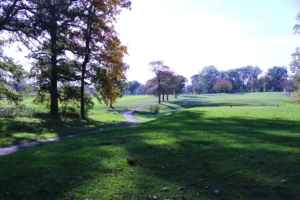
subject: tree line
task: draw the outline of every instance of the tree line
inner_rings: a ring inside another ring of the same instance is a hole
[[[117,17],[123,9],[130,9],[131,3],[129,0],[25,0],[0,1],[0,35],[2,36],[0,44],[0,96],[5,97],[10,102],[20,106],[25,94],[19,93],[12,89],[12,84],[20,82],[28,76],[24,77],[24,70],[21,65],[16,64],[12,58],[5,55],[2,48],[15,42],[21,43],[30,52],[26,57],[32,61],[29,77],[33,80],[35,95],[34,103],[48,107],[52,116],[59,116],[59,103],[66,105],[71,102],[79,108],[82,118],[85,119],[87,110],[93,106],[93,102],[90,94],[84,91],[87,86],[95,88],[94,94],[101,103],[115,102],[122,93],[122,89],[125,82],[125,72],[128,66],[123,60],[123,56],[127,54],[127,50],[126,46],[122,45],[117,33],[114,28],[114,24],[117,20]]]
[[[244,92],[264,92],[273,91],[278,92],[288,88],[291,90],[295,90],[296,88],[293,83],[293,78],[288,76],[287,67],[283,66],[275,66],[268,69],[265,75],[261,75],[263,71],[257,66],[249,66],[251,65],[243,67],[234,69],[230,69],[226,71],[219,71],[216,67],[212,66],[207,66],[202,69],[199,73],[192,76],[191,79],[191,83],[187,87],[187,91],[192,94],[211,93],[220,91],[237,93]]]

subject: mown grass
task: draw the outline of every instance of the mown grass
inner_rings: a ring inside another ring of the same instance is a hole
[[[89,116],[90,120],[86,121],[73,118],[67,118],[63,117],[59,119],[55,119],[49,118],[47,114],[44,114],[49,111],[45,108],[31,103],[34,98],[30,97],[23,102],[26,106],[26,111],[21,111],[12,107],[2,100],[1,102],[2,108],[0,107],[0,146],[4,146],[38,140],[78,133],[87,130],[110,126],[126,122],[128,121],[123,117],[122,112],[133,109],[138,106],[155,100],[155,97],[144,95],[146,96],[126,96],[118,101],[118,103],[114,104],[115,109],[114,110],[107,106],[99,103],[95,100],[95,107],[90,111]],[[29,115],[24,117],[23,114]],[[6,117],[1,117],[5,115]]]
[[[119,99],[118,99],[117,103],[113,104],[114,109],[112,109],[108,106],[101,104],[97,103],[96,99],[95,101],[94,99],[95,105],[93,109],[89,111],[89,118],[96,120],[114,120],[126,122],[126,120],[123,116],[122,113],[128,111],[128,110],[132,110],[139,106],[143,104],[148,104],[156,102],[156,98],[154,96],[146,95],[140,95],[136,96],[125,96]]]
[[[253,101],[251,106],[221,106],[192,108],[139,125],[133,127],[110,130],[78,136],[74,138],[54,143],[44,144],[8,155],[0,157],[0,182],[3,183],[0,188],[0,199],[145,199],[156,196],[160,199],[298,199],[300,195],[300,174],[299,170],[300,156],[300,125],[299,106],[294,105],[292,101],[283,96],[276,97],[271,95],[272,99],[265,99],[265,106],[259,106],[261,102],[256,105]],[[127,163],[126,158],[137,159],[132,166]]]
[[[13,119],[4,118],[0,118],[0,146],[5,146],[14,144],[18,144],[37,140],[51,138],[59,136],[63,136],[78,133],[85,131],[114,125],[121,122],[115,121],[89,121],[77,119],[59,118],[61,119],[43,118],[36,118],[18,117]]]

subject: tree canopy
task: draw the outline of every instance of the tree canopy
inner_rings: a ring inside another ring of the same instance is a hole
[[[31,70],[31,76],[36,79],[37,96],[34,102],[48,106],[52,115],[57,117],[59,110],[59,102],[69,101],[74,98],[81,102],[81,112],[82,118],[85,118],[85,94],[84,89],[87,84],[99,90],[101,85],[101,92],[97,93],[105,103],[107,99],[114,101],[120,93],[120,81],[124,79],[124,73],[128,67],[123,61],[123,57],[127,52],[126,46],[122,45],[114,28],[114,24],[122,9],[126,8],[130,8],[131,2],[128,0],[117,0],[113,1],[97,0],[49,0],[43,0],[39,1],[29,0],[16,0],[12,1],[0,1],[0,8],[1,13],[0,20],[0,32],[10,33],[10,41],[21,41],[31,53],[26,57],[35,60]],[[7,88],[8,82],[1,81],[4,83],[0,85],[1,94],[14,99],[18,99],[9,94]],[[69,87],[78,89],[80,98],[68,93],[68,91],[75,92]],[[13,73],[8,67],[2,67],[3,74],[8,72]],[[2,59],[2,63],[12,65],[12,60]],[[80,84],[80,88],[76,87]],[[107,83],[104,85],[100,83]],[[4,80],[3,76],[0,77]]]

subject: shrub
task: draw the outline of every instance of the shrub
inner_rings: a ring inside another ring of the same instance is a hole
[[[159,114],[160,108],[161,107],[157,104],[153,105],[151,103],[149,109],[150,113],[157,114]]]

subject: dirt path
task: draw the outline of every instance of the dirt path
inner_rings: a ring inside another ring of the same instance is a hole
[[[58,141],[69,138],[75,137],[75,136],[89,133],[106,130],[111,129],[126,127],[131,126],[142,123],[143,121],[138,120],[132,115],[134,111],[140,110],[142,108],[148,104],[144,104],[140,106],[131,111],[126,111],[128,112],[123,113],[123,115],[129,122],[124,123],[116,125],[109,127],[95,129],[79,133],[71,135],[63,136],[52,138],[34,141],[21,144],[8,146],[2,147],[0,147],[0,156],[6,155],[17,151],[23,149],[38,145],[39,144],[45,143]]]

